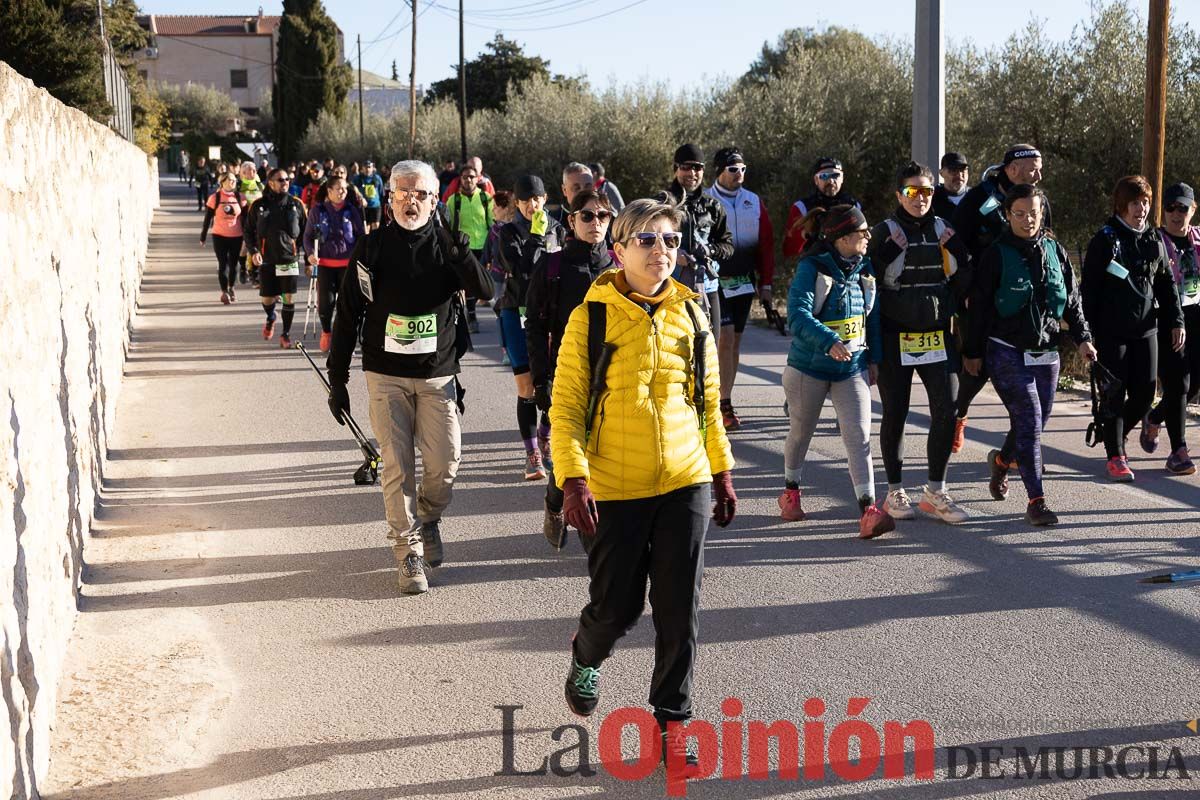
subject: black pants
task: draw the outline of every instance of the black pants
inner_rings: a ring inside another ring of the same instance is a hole
[[[318,307],[318,314],[323,332],[327,333],[331,332],[332,317],[336,306],[337,298],[346,269],[345,267],[336,267],[320,266],[317,271]]]
[[[648,699],[659,721],[690,719],[692,711],[691,693],[698,626],[698,610],[703,561],[703,546],[711,511],[711,485],[699,484],[658,496],[634,500],[598,502],[599,524],[595,537],[583,537],[588,556],[590,602],[583,610],[574,643],[575,656],[583,665],[598,666],[612,653],[615,643],[635,626],[644,609],[648,581],[655,632],[655,663]]]
[[[1155,424],[1166,424],[1172,451],[1186,446],[1187,402],[1196,402],[1200,396],[1200,304],[1184,307],[1186,338],[1184,351],[1176,353],[1171,346],[1171,330],[1162,326],[1159,330],[1159,377],[1162,383],[1163,399],[1150,411],[1149,418]]]
[[[1139,339],[1129,340],[1109,340],[1097,338],[1096,345],[1099,362],[1124,383],[1124,390],[1114,398],[1111,412],[1116,416],[1111,425],[1105,426],[1105,447],[1108,458],[1125,455],[1125,436],[1138,425],[1149,410],[1154,398],[1156,385],[1158,354],[1157,336],[1151,335]]]
[[[946,361],[917,366],[905,366],[900,363],[899,333],[884,331],[883,357],[880,362],[878,379],[882,410],[880,430],[880,446],[888,483],[894,485],[902,484],[906,426],[914,373],[920,377],[928,396],[930,415],[930,427],[927,439],[928,478],[934,481],[944,480],[952,446],[955,421],[955,407],[952,380],[959,370],[958,354],[951,335],[944,334],[948,357]]]
[[[959,419],[968,417],[971,404],[976,397],[988,383],[989,377],[986,370],[982,370],[979,376],[972,375],[964,370],[954,377],[956,415]]]
[[[240,252],[243,241],[241,237],[227,237],[214,234],[211,238],[214,252],[218,262],[218,276],[221,290],[225,291],[236,284]]]
[[[477,322],[477,305],[479,298],[468,293],[466,296],[466,308],[467,318],[469,322]],[[484,250],[480,249],[471,251],[479,263],[482,264],[484,260]]]

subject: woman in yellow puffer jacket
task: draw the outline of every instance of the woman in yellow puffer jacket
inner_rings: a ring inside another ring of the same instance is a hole
[[[597,707],[599,666],[611,653],[615,642],[635,625],[643,610],[647,580],[656,628],[655,667],[649,696],[667,744],[667,723],[689,719],[703,545],[710,515],[722,527],[732,520],[737,505],[730,472],[734,464],[720,415],[718,362],[707,319],[695,301],[699,296],[670,278],[680,241],[681,212],[674,206],[640,199],[626,206],[613,224],[614,249],[624,268],[599,275],[566,326],[556,368],[551,410],[551,449],[557,478],[563,488],[565,521],[579,530],[587,552],[591,592],[575,637],[565,696],[573,712],[586,717]],[[598,383],[604,387],[594,398],[588,330],[594,314],[603,314],[605,347],[615,349]],[[682,748],[681,736],[670,739],[672,749]],[[702,375],[702,391],[696,393],[696,372]]]

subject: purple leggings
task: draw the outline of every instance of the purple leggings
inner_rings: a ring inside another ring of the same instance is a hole
[[[1014,453],[1018,461],[1021,478],[1030,500],[1043,497],[1041,440],[1041,434],[1051,414],[1059,372],[1059,363],[1042,366],[1025,366],[1023,351],[989,340],[987,344],[987,366],[994,387],[1009,413],[1013,438],[1013,452],[1004,452],[1003,457],[1011,458]]]

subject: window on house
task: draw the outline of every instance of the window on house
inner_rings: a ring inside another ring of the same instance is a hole
[[[248,71],[243,69],[239,70],[235,69],[230,71],[231,88],[248,88]]]
[[[143,82],[147,82],[148,78],[148,70],[139,70],[138,73]]]

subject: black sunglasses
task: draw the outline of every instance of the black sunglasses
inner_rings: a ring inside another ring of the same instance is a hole
[[[657,232],[639,232],[630,237],[627,241],[633,242],[643,249],[653,249],[660,238],[666,249],[674,250],[679,248],[681,244],[682,238],[681,234],[676,232],[659,233]]]
[[[1182,213],[1188,211],[1191,207],[1191,206],[1178,203],[1174,203],[1166,208],[1167,213]]]
[[[582,210],[574,213],[585,223],[591,223],[598,220],[603,223],[609,222],[613,216],[611,212],[603,210],[596,212],[589,210]]]

